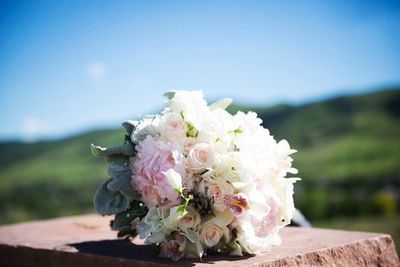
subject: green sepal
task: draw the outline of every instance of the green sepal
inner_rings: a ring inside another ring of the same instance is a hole
[[[108,186],[113,179],[111,178],[100,185],[95,194],[94,199],[94,207],[97,212],[102,215],[109,215],[118,213],[126,210],[130,207],[130,202],[128,198],[119,191],[112,191],[108,189]]]
[[[186,136],[188,137],[192,137],[194,138],[198,136],[198,131],[191,122],[187,122],[187,127]]]

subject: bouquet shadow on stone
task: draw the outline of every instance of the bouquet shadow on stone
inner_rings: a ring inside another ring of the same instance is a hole
[[[108,163],[108,174],[111,178],[104,182],[98,189],[94,197],[94,205],[97,212],[102,215],[116,215],[111,222],[111,228],[119,232],[118,237],[139,236],[145,243],[156,246],[161,257],[169,258],[175,261],[184,258],[200,258],[211,252],[237,256],[248,254],[255,254],[270,250],[272,246],[280,244],[279,230],[290,223],[295,210],[293,200],[293,184],[300,178],[286,178],[288,173],[297,174],[297,170],[293,168],[290,154],[297,152],[290,148],[286,140],[276,142],[267,129],[261,126],[261,121],[254,112],[230,114],[224,109],[233,101],[224,99],[210,105],[205,101],[201,91],[178,91],[166,93],[166,105],[161,114],[146,116],[139,121],[127,121],[122,124],[126,130],[125,140],[122,145],[108,148],[92,145],[92,153],[96,156],[104,157]]]

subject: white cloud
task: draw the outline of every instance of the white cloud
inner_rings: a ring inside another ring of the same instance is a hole
[[[107,68],[105,64],[101,62],[93,62],[89,64],[88,63],[86,71],[89,77],[95,80],[100,80],[104,78],[107,73]]]
[[[24,138],[28,140],[32,140],[39,136],[40,135],[46,133],[49,129],[48,124],[42,119],[38,117],[34,116],[28,116],[22,120],[22,134]]]

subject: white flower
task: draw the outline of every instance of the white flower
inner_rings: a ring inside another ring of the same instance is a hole
[[[230,135],[230,132],[237,128],[235,118],[230,114],[226,111],[222,109],[216,109],[204,111],[198,119],[197,118],[198,123],[197,127],[199,131],[197,138],[199,142],[209,143],[211,144],[226,138],[230,136],[229,142],[233,141],[232,140],[232,135]]]
[[[159,135],[160,134],[159,123],[160,116],[158,115],[150,115],[146,116],[140,121],[136,127],[136,129],[132,132],[131,137],[132,142],[137,143],[138,143],[142,141],[149,135],[154,137]]]
[[[204,99],[202,91],[177,91],[169,101],[167,101],[167,107],[165,112],[174,112],[179,113],[183,112],[186,117],[186,113],[192,113],[197,111],[203,109],[207,108],[207,103]]]
[[[264,156],[269,154],[271,149],[270,145],[275,143],[274,139],[269,133],[269,131],[261,126],[262,120],[258,118],[256,113],[252,112],[249,112],[246,114],[242,112],[238,112],[234,117],[236,119],[236,123],[240,126],[241,132],[240,134],[236,134],[233,141],[239,150],[240,149],[241,153],[248,153],[254,155],[255,152],[257,157],[260,155]]]
[[[218,109],[222,109],[224,110],[234,101],[230,98],[224,98],[222,99],[221,99],[216,102],[209,105],[209,106],[211,110]]]
[[[196,171],[205,169],[211,166],[214,158],[214,154],[212,148],[209,144],[204,143],[200,143],[193,146],[188,155],[188,164],[190,168]]]
[[[261,196],[255,192],[254,196],[250,196],[250,208],[240,217],[237,218],[240,226],[238,233],[237,240],[245,251],[252,254],[257,254],[264,251],[268,251],[274,245],[280,244],[280,239],[277,233],[280,228],[279,223],[279,200],[275,195],[267,196]]]
[[[255,167],[255,163],[251,159],[249,155],[236,151],[223,154],[217,154],[212,167],[212,176],[217,180],[222,180],[227,181],[236,189],[242,191],[246,191],[246,187],[252,188],[254,184],[255,177],[257,176],[254,172]]]
[[[279,197],[282,204],[279,210],[279,222],[280,226],[283,226],[288,225],[293,217],[293,212],[294,214],[295,208],[293,198],[294,188],[293,184],[297,181],[302,180],[299,178],[279,178],[274,181],[274,188],[276,188],[278,197]]]
[[[152,207],[152,209],[151,207],[146,215],[138,225],[137,228],[138,233],[141,239],[147,239],[152,235],[153,235],[153,239],[156,235],[159,239],[165,238],[163,234],[159,234],[162,228],[162,222],[166,215],[167,210],[162,208],[158,208]],[[151,240],[150,241],[152,244]]]
[[[172,168],[165,172],[165,174],[167,179],[170,186],[178,193],[182,192],[182,179],[180,174],[173,169]]]
[[[183,213],[178,209],[181,207],[177,206],[172,208],[169,211],[169,215],[163,221],[163,226],[168,229],[172,231],[176,229],[180,221],[187,212]]]
[[[251,254],[258,254],[262,252],[269,251],[272,246],[281,244],[281,240],[278,234],[274,233],[266,237],[259,237],[254,234],[254,230],[251,225],[250,221],[244,221],[241,225],[242,230],[238,234],[237,240],[243,249],[245,251]]]
[[[293,215],[294,208],[293,197],[293,183],[300,179],[297,178],[280,178],[268,187],[264,188],[262,192],[258,191],[250,195],[250,208],[243,217],[238,218],[241,230],[238,233],[238,241],[245,251],[254,254],[269,250],[273,245],[277,245],[281,243],[278,232],[281,228],[290,223]]]

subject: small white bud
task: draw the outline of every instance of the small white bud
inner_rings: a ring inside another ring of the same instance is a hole
[[[168,182],[171,186],[177,193],[181,193],[182,191],[182,180],[181,175],[171,168],[166,172],[165,172]]]

